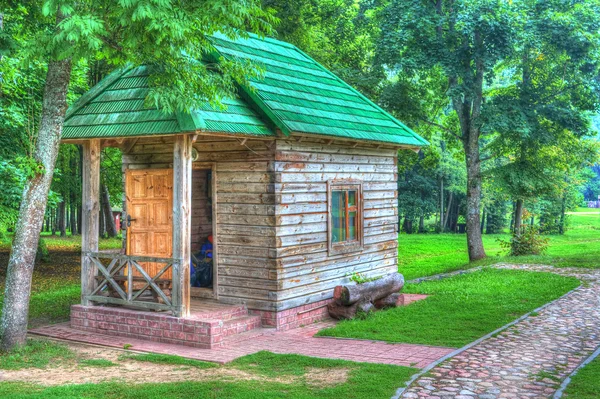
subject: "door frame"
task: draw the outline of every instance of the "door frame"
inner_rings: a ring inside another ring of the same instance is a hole
[[[212,203],[211,209],[212,217],[213,254],[213,276],[212,299],[218,299],[218,266],[219,262],[218,241],[217,204],[217,173],[216,162],[192,162],[192,170],[211,170],[211,181]],[[190,296],[195,297],[203,297],[199,288],[195,287],[190,287]],[[193,195],[194,188],[192,185],[191,191]]]

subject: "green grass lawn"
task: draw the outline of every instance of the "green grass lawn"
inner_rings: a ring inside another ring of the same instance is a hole
[[[418,370],[406,367],[312,358],[298,355],[280,355],[267,352],[261,352],[240,358],[230,364],[222,366],[165,355],[142,355],[122,356],[115,362],[98,359],[80,359],[64,345],[46,341],[30,340],[27,347],[13,355],[10,361],[3,360],[9,355],[0,355],[0,369],[10,370],[33,367],[44,368],[51,362],[53,367],[96,367],[122,371],[118,366],[126,366],[128,370],[139,365],[127,363],[133,360],[163,364],[167,366],[186,366],[204,369],[216,369],[211,378],[200,381],[143,383],[108,382],[95,384],[78,384],[49,387],[13,382],[0,382],[0,397],[17,399],[76,398],[106,398],[110,399],[131,398],[167,399],[172,398],[221,398],[234,399],[267,398],[328,399],[349,398],[364,399],[388,398]],[[219,370],[239,371],[239,378],[221,377]]]
[[[575,212],[569,215],[569,228],[564,235],[552,235],[548,236],[550,240],[548,250],[544,255],[536,256],[514,257],[503,256],[502,250],[497,239],[509,240],[509,234],[491,235],[483,235],[483,240],[488,258],[477,262],[469,263],[467,251],[466,235],[452,234],[402,234],[399,238],[399,271],[409,280],[414,278],[500,262],[549,264],[559,267],[577,267],[596,268],[600,267],[600,209],[577,208],[581,212]]]
[[[573,378],[565,391],[564,398],[569,399],[597,399],[600,395],[600,358],[597,358],[580,370]]]
[[[502,326],[528,312],[559,297],[580,285],[578,279],[559,276],[554,274],[492,269],[487,268],[481,271],[455,276],[450,278],[407,285],[403,292],[431,295],[426,299],[407,306],[374,313],[362,320],[358,319],[341,322],[332,328],[322,330],[318,335],[349,338],[368,339],[452,347],[461,347]]]

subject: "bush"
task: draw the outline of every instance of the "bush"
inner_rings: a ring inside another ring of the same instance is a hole
[[[36,261],[47,262],[50,260],[49,252],[47,246],[46,241],[42,238],[40,238],[38,244],[36,256]]]
[[[533,226],[524,226],[521,232],[513,232],[510,241],[498,240],[502,248],[509,250],[509,255],[512,256],[537,255],[543,254],[547,249],[549,240],[548,238],[542,237],[537,227]]]

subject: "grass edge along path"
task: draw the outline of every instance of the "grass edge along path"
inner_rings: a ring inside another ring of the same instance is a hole
[[[341,360],[315,358],[298,355],[281,355],[263,351],[237,359],[228,365],[214,365],[209,368],[232,368],[264,378],[256,380],[219,379],[204,381],[145,383],[138,384],[115,381],[92,384],[75,384],[49,387],[33,384],[14,382],[0,382],[0,397],[19,399],[85,398],[89,399],[100,398],[115,399],[119,398],[136,399],[171,399],[187,397],[246,399],[256,398],[335,399],[342,397],[360,399],[389,398],[394,394],[399,383],[407,381],[418,369],[400,366],[353,362]],[[325,384],[316,384],[307,377],[312,370],[338,369],[347,372],[347,380],[337,381],[329,381]],[[169,365],[179,364],[177,357],[163,356],[153,358],[152,361]],[[63,350],[65,346],[61,344],[47,343],[42,345],[34,344],[37,349],[46,348],[52,359],[53,345]],[[76,362],[76,359],[63,359],[61,365],[68,361]],[[130,361],[125,358],[118,361]],[[30,366],[26,361],[23,366]]]
[[[425,294],[430,295],[426,299],[407,306],[377,312],[362,319],[343,321],[331,328],[322,330],[316,335],[343,338],[378,340],[396,343],[421,344],[459,348],[539,307],[556,299],[580,285],[579,279],[547,273],[484,268],[474,272],[456,275],[449,278],[406,285],[403,292]]]
[[[559,389],[553,397],[553,399],[567,398],[568,399],[597,399],[600,392],[600,348],[597,348],[595,352],[578,367],[563,381]]]

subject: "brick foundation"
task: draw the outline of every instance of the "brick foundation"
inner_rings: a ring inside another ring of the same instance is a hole
[[[283,331],[303,326],[316,322],[330,319],[327,309],[327,304],[333,300],[328,299],[277,312],[271,311],[249,310],[250,314],[258,315],[261,319],[262,325],[266,327],[274,327],[278,330]]]
[[[232,314],[222,315],[222,319],[212,320],[193,318],[179,318],[162,314],[109,307],[73,305],[71,309],[71,326],[76,329],[102,334],[139,339],[143,339],[158,342],[190,346],[207,349],[219,347],[227,336],[251,330],[260,326],[260,318],[256,316],[247,316],[247,311],[242,306],[240,314]]]

